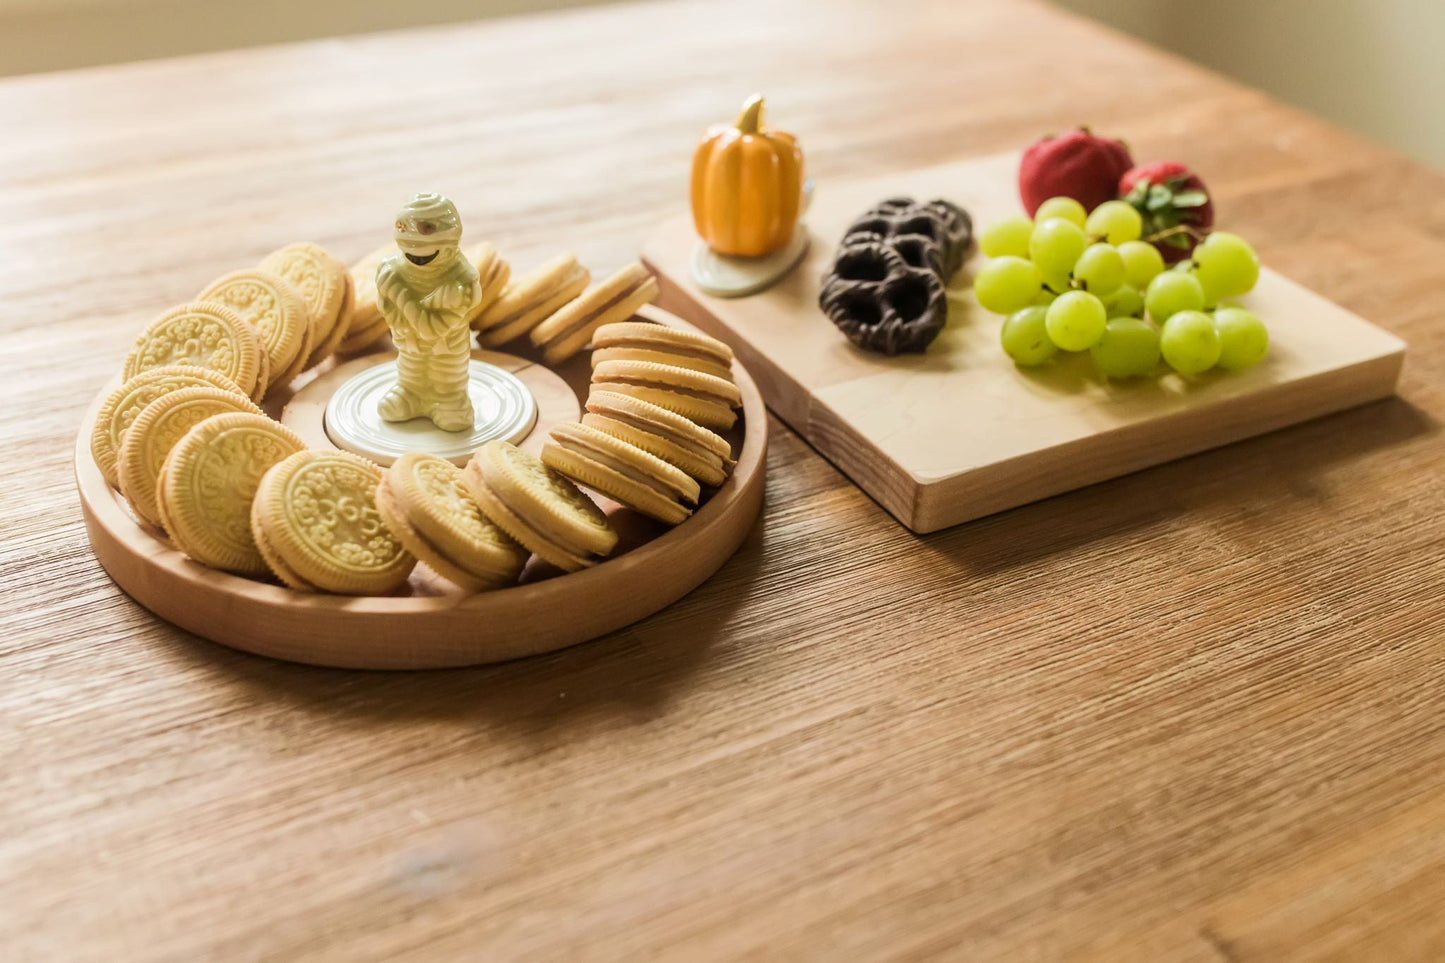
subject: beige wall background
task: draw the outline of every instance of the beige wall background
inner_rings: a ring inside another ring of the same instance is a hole
[[[1445,0],[1056,0],[1060,5],[1106,22],[1239,80],[1436,167],[1445,169]]]
[[[1056,0],[1060,5],[1125,30],[1438,167],[1445,168],[1445,0]],[[560,8],[607,0],[0,0],[0,76],[269,43]],[[1147,78],[1120,78],[1124,83],[1147,82]]]

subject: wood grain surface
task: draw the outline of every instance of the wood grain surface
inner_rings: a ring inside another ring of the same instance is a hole
[[[1445,179],[1233,84],[1031,0],[756,3],[655,3],[0,82],[0,581],[0,954],[9,960],[492,959],[1440,959],[1445,891],[1445,456],[1438,425],[1445,412]],[[1081,120],[1128,138],[1139,157],[1189,159],[1214,187],[1221,219],[1254,241],[1264,261],[1411,343],[1398,397],[921,538],[910,534],[775,421],[764,520],[738,555],[688,598],[641,624],[578,649],[484,669],[406,675],[311,669],[236,653],[159,624],[111,585],[87,549],[71,479],[70,446],[85,405],[118,365],[137,326],[218,274],[302,237],[357,258],[381,240],[398,200],[421,188],[450,191],[474,231],[524,266],[566,247],[600,273],[631,259],[650,227],[682,206],[693,138],[755,88],[767,92],[774,121],[799,133],[818,182],[1002,151]]]

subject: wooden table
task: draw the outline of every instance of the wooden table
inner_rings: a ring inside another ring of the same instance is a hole
[[[0,608],[0,944],[7,959],[879,958],[1438,959],[1445,950],[1445,563],[1445,393],[1445,179],[1250,91],[1036,2],[758,4],[656,3],[11,80],[0,85],[0,412],[3,604]],[[400,197],[433,186],[457,198],[473,230],[522,263],[568,247],[599,271],[629,260],[654,222],[680,209],[693,138],[755,88],[768,92],[776,122],[800,133],[819,182],[1006,149],[1083,120],[1128,138],[1140,158],[1187,158],[1208,177],[1224,221],[1254,241],[1268,263],[1411,341],[1401,397],[919,539],[908,533],[776,421],[765,519],[744,550],[692,596],[639,626],[567,652],[492,668],[408,675],[324,671],[245,656],[169,629],[118,593],[89,554],[72,486],[69,451],[80,414],[148,316],[283,242],[311,238],[350,258],[371,247]]]

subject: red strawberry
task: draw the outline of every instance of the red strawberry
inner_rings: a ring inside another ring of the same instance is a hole
[[[1078,200],[1088,211],[1108,200],[1115,199],[1119,179],[1134,164],[1128,148],[1122,141],[1105,139],[1092,134],[1086,126],[1057,136],[1044,137],[1025,150],[1019,167],[1019,189],[1022,203],[1031,217],[1043,201],[1056,196],[1068,196]]]
[[[1176,162],[1159,162],[1132,168],[1120,178],[1117,195],[1136,208],[1143,218],[1143,238],[1153,242],[1167,262],[1173,263],[1188,257],[1196,244],[1209,232],[1214,220],[1212,202],[1207,188],[1199,176],[1186,166]]]

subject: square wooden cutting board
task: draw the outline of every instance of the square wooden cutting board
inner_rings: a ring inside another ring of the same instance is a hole
[[[971,293],[972,275],[985,258],[975,250],[949,287],[949,323],[926,353],[889,358],[856,349],[817,308],[818,286],[846,226],[875,202],[898,195],[954,200],[972,213],[976,231],[1000,218],[1021,212],[1016,187],[1017,154],[1007,154],[867,179],[821,184],[806,218],[813,242],[802,263],[775,287],[750,297],[726,299],[705,295],[690,281],[689,264],[696,236],[688,216],[664,224],[645,244],[642,256],[661,282],[660,305],[731,344],[776,414],[912,531],[929,532],[1393,394],[1406,348],[1401,340],[1267,268],[1243,303],[1267,322],[1271,337],[1270,353],[1261,365],[1242,373],[1213,372],[1189,380],[1176,374],[1112,383],[1094,373],[1088,355],[1069,356],[1039,369],[1019,369],[997,344],[1001,318],[982,310]]]

